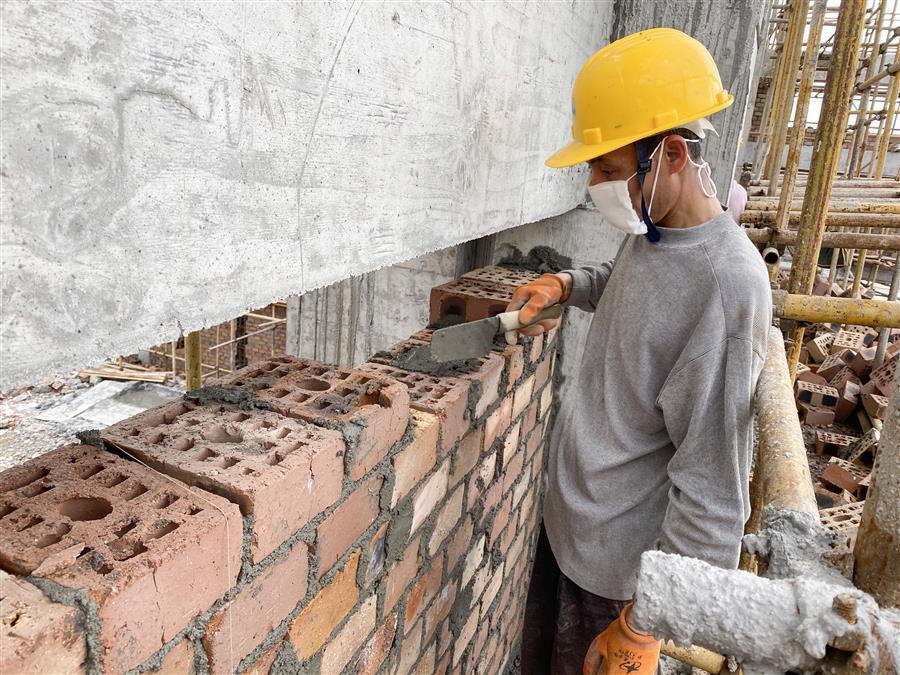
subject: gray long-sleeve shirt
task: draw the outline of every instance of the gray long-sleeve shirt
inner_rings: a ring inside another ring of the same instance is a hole
[[[568,304],[594,313],[576,386],[556,423],[551,441],[544,518],[549,542],[562,572],[579,586],[601,597],[623,600],[632,596],[641,553],[654,548],[697,558],[722,567],[736,567],[744,524],[749,514],[748,475],[751,459],[752,429],[751,401],[765,356],[767,331],[771,321],[771,295],[765,263],[744,233],[726,212],[699,226],[685,229],[660,228],[662,241],[652,243],[642,236],[627,237],[614,263],[570,271],[574,281]]]

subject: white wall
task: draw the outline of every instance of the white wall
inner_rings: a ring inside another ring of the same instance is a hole
[[[584,189],[578,172],[549,171],[541,160],[569,136],[570,84],[585,58],[608,40],[612,4],[592,1],[542,3],[268,2],[264,3],[32,2],[10,0],[0,5],[0,78],[3,82],[0,257],[2,261],[1,389],[169,340],[179,334],[230,319],[245,310],[510,227],[567,211],[580,202]]]

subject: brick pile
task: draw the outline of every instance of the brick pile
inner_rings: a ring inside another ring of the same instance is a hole
[[[881,426],[885,415],[900,352],[900,331],[891,330],[883,364],[875,369],[873,362],[877,346],[878,331],[865,327],[816,324],[807,329],[807,339],[801,351],[795,386],[795,394],[822,524],[836,534],[834,545],[826,557],[848,576],[852,574],[854,542],[878,446]]]
[[[432,333],[424,329],[354,370],[279,355],[246,368],[205,389],[123,421],[103,431],[100,445],[68,445],[0,475],[1,672],[224,672],[425,673],[499,672],[517,652],[528,576],[539,521],[541,475],[553,401],[554,333],[500,348],[441,377],[400,368],[404,352],[427,345]],[[432,316],[440,320],[496,312],[525,276],[490,267],[432,295]]]

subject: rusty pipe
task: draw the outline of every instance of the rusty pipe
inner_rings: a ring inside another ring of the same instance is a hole
[[[828,213],[825,218],[826,227],[857,227],[880,228],[900,228],[900,214],[880,213],[845,212],[841,213]],[[741,216],[741,224],[770,224],[776,222],[776,212],[772,210],[747,210]],[[788,220],[789,225],[794,226],[798,225],[800,221],[800,213],[795,211],[790,213]]]
[[[900,328],[900,302],[895,301],[815,296],[798,294],[791,294],[786,291],[777,290],[772,292],[774,313],[776,317],[810,323],[817,322],[866,326]]]
[[[900,234],[881,234],[842,232],[826,232],[823,238],[822,246],[828,248],[865,248],[869,250],[900,250]],[[798,238],[798,232],[789,230],[777,232],[767,226],[760,228],[748,228],[744,230],[752,242],[759,245],[770,244],[776,246],[795,245]]]

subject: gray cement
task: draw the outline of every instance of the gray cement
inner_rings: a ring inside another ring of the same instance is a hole
[[[281,299],[573,208],[584,195],[581,171],[551,171],[541,160],[569,137],[570,86],[579,68],[609,35],[612,4],[581,0],[570,3],[248,3],[108,3],[6,2],[0,5],[0,78],[2,82],[2,248],[3,252],[0,390],[161,343]]]

